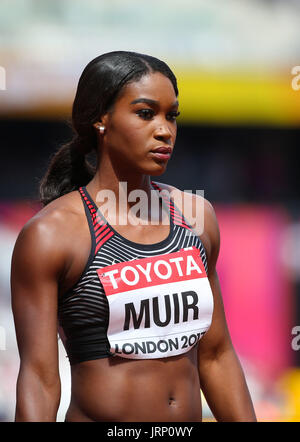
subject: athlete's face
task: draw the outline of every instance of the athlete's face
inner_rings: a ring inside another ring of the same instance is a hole
[[[107,129],[103,137],[102,150],[108,155],[115,166],[139,173],[153,175],[158,175],[164,172],[174,147],[177,130],[176,118],[178,111],[178,103],[172,83],[167,77],[160,73],[153,73],[143,77],[138,81],[125,86],[119,98],[114,105],[113,112],[103,116],[102,121]],[[159,148],[159,152],[154,152]]]

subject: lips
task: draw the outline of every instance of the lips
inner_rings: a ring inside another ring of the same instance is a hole
[[[168,146],[162,146],[152,149],[152,152],[156,153],[167,154],[171,154],[172,152],[172,148]]]
[[[161,162],[165,162],[165,163],[170,159],[172,151],[172,148],[169,146],[160,146],[151,150],[151,154],[153,157],[154,158],[161,163]]]

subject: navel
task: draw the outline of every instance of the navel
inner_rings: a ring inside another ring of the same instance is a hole
[[[175,398],[172,396],[170,396],[168,402],[169,406],[175,405]]]

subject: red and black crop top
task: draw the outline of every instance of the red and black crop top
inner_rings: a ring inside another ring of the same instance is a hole
[[[106,220],[91,198],[85,187],[81,187],[79,191],[81,195],[89,225],[92,241],[91,251],[83,273],[77,283],[59,299],[58,314],[60,333],[66,349],[70,364],[113,356],[135,359],[145,359],[171,357],[188,351],[195,345],[208,329],[211,323],[213,308],[213,298],[207,275],[207,263],[205,250],[200,239],[171,200],[162,196],[163,202],[169,213],[170,229],[168,236],[163,240],[154,244],[139,244],[122,237]],[[152,186],[158,191],[162,190],[153,181]]]

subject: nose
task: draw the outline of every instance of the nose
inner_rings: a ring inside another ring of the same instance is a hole
[[[167,142],[171,140],[172,138],[172,132],[168,126],[169,125],[165,122],[160,122],[157,126],[154,133],[154,138],[158,140]]]

